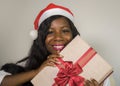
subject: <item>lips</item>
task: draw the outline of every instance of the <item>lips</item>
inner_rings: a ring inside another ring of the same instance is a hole
[[[64,47],[64,45],[53,45],[53,47],[56,51],[57,50],[61,51]]]

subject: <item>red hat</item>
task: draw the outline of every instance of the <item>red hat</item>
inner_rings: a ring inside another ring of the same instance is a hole
[[[34,22],[34,29],[37,31],[32,32],[31,35],[34,36],[35,35],[34,39],[38,36],[36,34],[39,27],[42,22],[49,17],[55,15],[61,15],[66,17],[72,21],[73,21],[73,13],[67,8],[62,6],[56,5],[52,3],[51,2],[48,6],[41,11],[40,12],[37,16]]]

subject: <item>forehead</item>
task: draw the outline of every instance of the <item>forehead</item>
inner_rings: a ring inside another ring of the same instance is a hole
[[[69,26],[69,23],[67,19],[63,17],[59,17],[61,18],[58,18],[52,21],[51,23],[51,27],[54,26]]]

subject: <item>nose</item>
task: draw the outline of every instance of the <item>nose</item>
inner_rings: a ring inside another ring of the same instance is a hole
[[[54,37],[54,41],[59,42],[63,41],[63,39],[62,34],[58,33],[56,33]]]

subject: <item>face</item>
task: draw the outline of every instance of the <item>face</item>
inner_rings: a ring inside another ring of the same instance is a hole
[[[72,39],[73,38],[70,26],[68,22],[64,17],[60,17],[60,18],[53,20],[50,27],[48,31],[48,34],[46,38],[45,42],[47,49],[50,53],[55,54],[63,49]]]

